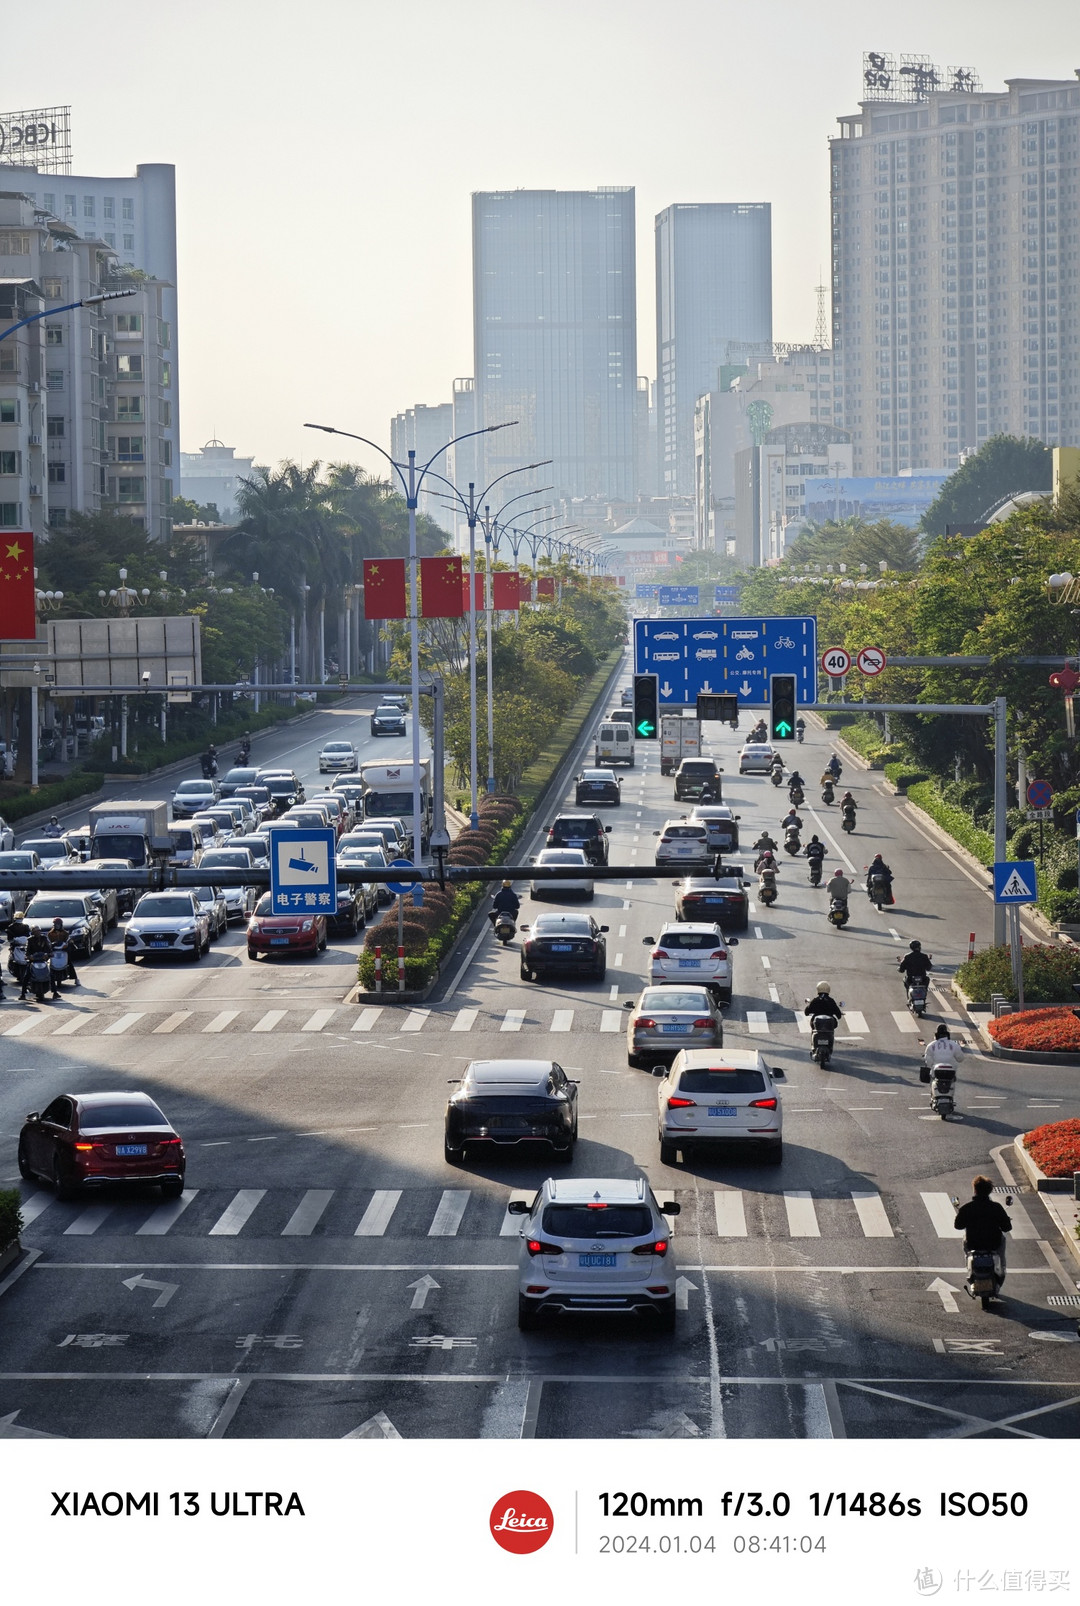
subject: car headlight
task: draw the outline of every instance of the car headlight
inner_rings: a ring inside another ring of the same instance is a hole
[[[309,932],[314,930],[315,923],[313,919],[309,919],[302,922],[300,928],[301,932]]]

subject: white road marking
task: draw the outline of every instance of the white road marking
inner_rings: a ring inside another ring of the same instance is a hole
[[[614,963],[614,967],[617,969],[621,968],[623,964],[624,956],[622,952],[615,954]]]
[[[181,1023],[190,1017],[193,1011],[187,1010],[172,1013],[153,1029],[153,1034],[169,1034],[176,1030]],[[286,1011],[282,1011],[278,1013],[283,1016]],[[253,1030],[259,1030],[258,1024]]]
[[[319,1032],[332,1020],[337,1011],[335,1007],[321,1009],[314,1012],[301,1028],[301,1032]]]
[[[624,910],[629,910],[632,906],[630,900],[624,900],[622,906]]]
[[[845,1020],[848,1027],[849,1033],[859,1035],[867,1034],[869,1029],[864,1014],[857,1011],[845,1011]]]
[[[621,1030],[623,1023],[623,1015],[621,1011],[613,1010],[603,1010],[601,1018],[600,1033],[616,1033]]]
[[[179,1198],[169,1200],[157,1206],[146,1220],[136,1231],[136,1235],[163,1235],[169,1231],[179,1217],[193,1201],[199,1190],[185,1188],[184,1192]]]
[[[456,1236],[470,1197],[471,1190],[444,1190],[434,1217],[428,1231],[428,1236]]]
[[[402,1190],[376,1190],[355,1231],[354,1236],[383,1236],[402,1195]]]
[[[756,939],[761,940],[763,939],[763,929],[755,925],[754,930],[754,935]]]
[[[458,1011],[450,1028],[451,1032],[466,1032],[472,1029],[479,1012],[477,1008],[463,1008]]]
[[[20,1020],[3,1032],[3,1036],[19,1037],[27,1033],[35,1026],[39,1024],[45,1017],[38,1014],[31,1014]],[[84,1017],[76,1017],[80,1019]]]
[[[570,1032],[574,1016],[574,1010],[569,1010],[558,1010],[554,1012],[550,1028],[551,1032]]]
[[[767,971],[771,971],[771,960],[768,956],[762,955],[761,958],[762,967]]]
[[[238,1191],[223,1213],[209,1230],[209,1235],[233,1236],[239,1233],[265,1195],[266,1190],[258,1189],[245,1189]]]
[[[896,941],[900,941],[902,940],[899,933],[893,928],[889,928],[889,935]]]
[[[131,1012],[123,1015],[104,1029],[103,1035],[118,1035],[124,1033],[134,1024],[143,1017],[143,1012]]]
[[[784,1193],[784,1198],[790,1235],[794,1237],[820,1237],[820,1230],[813,1200],[809,1192],[803,1189]]]
[[[421,1031],[431,1013],[429,1009],[412,1009],[400,1028],[400,1033],[413,1033]],[[325,1013],[333,1014],[333,1010]]]
[[[740,1190],[716,1190],[713,1195],[717,1237],[747,1237],[747,1232],[743,1196]]]
[[[288,1011],[281,1009],[267,1011],[251,1028],[253,1033],[264,1033],[272,1031],[285,1017]]]
[[[21,1202],[20,1209],[24,1226],[29,1226],[54,1200],[55,1196],[46,1190],[42,1189]]]
[[[282,1231],[281,1236],[303,1236],[310,1235],[325,1211],[333,1195],[333,1190],[307,1190]]]
[[[746,1016],[747,1030],[752,1034],[768,1034],[770,1030],[767,1013],[763,1011],[748,1011]]]
[[[881,1238],[894,1236],[881,1196],[875,1192],[862,1192],[852,1191],[851,1196],[854,1202],[864,1234],[867,1238]]]
[[[382,1012],[382,1006],[365,1007],[359,1016],[354,1022],[351,1031],[368,1032],[372,1030]]]
[[[520,1031],[525,1019],[526,1011],[518,1009],[508,1009],[500,1025],[499,1032],[516,1032]]]
[[[962,1238],[963,1232],[953,1227],[956,1208],[952,1203],[949,1194],[942,1192],[921,1192],[920,1196],[929,1215],[938,1237],[955,1239]]]
[[[799,1032],[804,1035],[809,1035],[812,1031],[810,1020],[803,1013],[799,1012],[794,1017]]]
[[[49,1035],[71,1035],[93,1018],[90,1012],[72,1015],[60,1025]]]
[[[779,992],[776,986],[770,983],[769,986],[769,990],[770,1000],[774,1003],[780,1003]]]
[[[111,1205],[94,1205],[82,1210],[65,1230],[65,1235],[89,1235],[95,1232],[104,1221],[110,1212]]]
[[[620,925],[618,934],[620,938],[625,938],[626,934],[627,928],[625,924]]]
[[[1014,1197],[1014,1201],[1008,1212],[1013,1220],[1013,1229],[1009,1237],[1013,1240],[1038,1240],[1040,1234],[1023,1205]]]
[[[220,1012],[209,1021],[201,1030],[205,1034],[221,1033],[239,1014],[240,1010],[226,1010]]]
[[[917,1021],[906,1011],[892,1011],[891,1013],[898,1030],[902,1033],[909,1034],[918,1034],[919,1028]]]
[[[618,996],[619,989],[617,984],[612,984],[609,989],[609,1002],[615,1002]]]

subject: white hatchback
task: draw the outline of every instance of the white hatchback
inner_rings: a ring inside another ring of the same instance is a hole
[[[671,923],[662,927],[657,938],[645,937],[642,942],[653,947],[650,962],[650,979],[653,983],[699,981],[708,987],[722,1003],[730,1003],[732,996],[732,966],[729,948],[739,942],[737,938],[726,939],[716,923]]]
[[[782,1159],[782,1106],[776,1079],[784,1075],[778,1068],[770,1069],[759,1051],[717,1049],[681,1050],[658,1087],[658,1131],[661,1164],[674,1165],[677,1153],[703,1145],[736,1143],[760,1147],[768,1163],[779,1165]]]

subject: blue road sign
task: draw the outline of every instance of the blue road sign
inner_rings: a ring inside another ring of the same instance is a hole
[[[800,705],[816,702],[817,670],[816,620],[810,615],[775,619],[712,616],[687,620],[635,619],[635,673],[656,673],[661,706],[694,706],[699,693],[735,693],[741,706],[767,706],[771,675],[792,673],[796,678],[796,700]]]
[[[658,597],[661,589],[658,584],[648,583],[638,583],[635,588],[635,595],[637,599],[646,600],[651,600]]]
[[[741,588],[736,585],[715,585],[714,590],[714,604],[737,603],[741,593]]]
[[[993,866],[994,886],[994,901],[998,904],[1016,905],[1035,902],[1037,897],[1037,881],[1035,860],[995,862]]]
[[[1042,779],[1034,779],[1028,783],[1026,791],[1026,800],[1029,808],[1042,810],[1051,808],[1053,799],[1052,785],[1047,781]]]
[[[699,587],[695,585],[676,586],[672,585],[661,585],[659,589],[659,599],[661,606],[699,606]]]
[[[385,883],[389,890],[398,895],[402,896],[412,891],[414,883],[401,881]],[[397,858],[391,862],[389,867],[393,869],[412,870],[414,866],[413,861],[406,858]]]
[[[335,831],[331,828],[295,829],[280,827],[271,829],[270,844],[271,907],[274,914],[312,914],[333,912],[336,908]]]

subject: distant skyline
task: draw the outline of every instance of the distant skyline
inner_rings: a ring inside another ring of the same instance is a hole
[[[948,8],[922,0],[869,20],[863,0],[780,0],[759,9],[722,0],[549,0],[527,9],[496,0],[414,0],[407,13],[383,0],[309,0],[301,16],[282,0],[194,0],[148,7],[121,37],[74,0],[52,0],[47,37],[24,41],[0,111],[71,103],[74,169],[86,174],[132,174],[138,162],[173,162],[177,168],[182,446],[191,452],[215,435],[260,462],[350,457],[377,471],[378,455],[304,431],[304,421],[332,423],[389,446],[389,418],[415,404],[449,401],[454,378],[472,373],[470,197],[478,189],[635,187],[637,196],[639,369],[655,379],[653,218],[678,202],[770,202],[773,210],[773,338],[811,340],[816,310],[814,287],[829,265],[828,137],[859,102],[862,51],[923,53],[942,64],[972,67],[989,89],[1012,77],[1069,77],[1075,69],[1075,0],[1033,0],[1019,29],[1011,0],[957,0]]]

